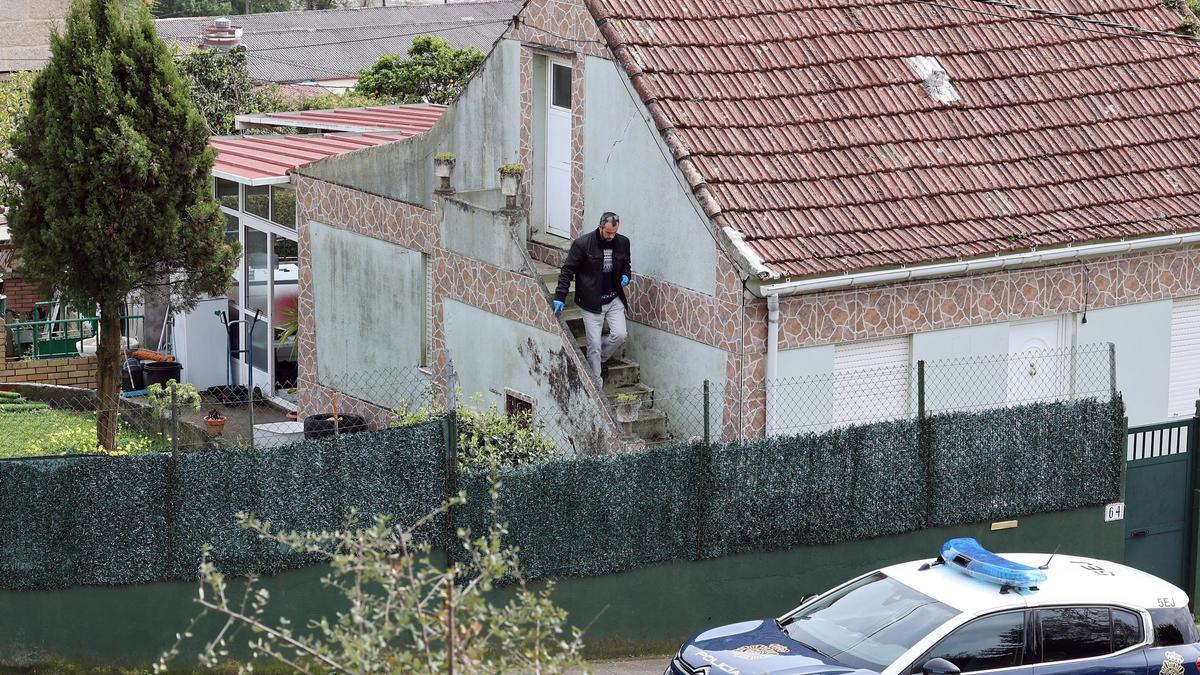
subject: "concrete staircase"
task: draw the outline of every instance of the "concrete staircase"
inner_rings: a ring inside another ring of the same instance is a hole
[[[604,380],[603,389],[608,405],[615,411],[618,396],[622,394],[632,394],[642,403],[635,421],[619,422],[626,433],[640,438],[649,443],[659,443],[670,440],[666,414],[654,406],[654,388],[641,381],[641,373],[639,364],[625,357],[625,345],[621,346],[608,362],[608,373]],[[586,338],[581,309],[574,304],[574,285],[566,300],[567,307],[562,316],[570,329],[586,362]],[[538,273],[552,295],[557,285],[559,269],[540,262],[535,262]],[[607,324],[604,329],[604,335],[608,334]]]

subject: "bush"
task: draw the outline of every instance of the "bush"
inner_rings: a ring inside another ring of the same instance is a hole
[[[545,424],[526,411],[512,415],[505,414],[493,403],[484,411],[462,406],[458,406],[458,463],[461,471],[484,470],[543,462],[556,457],[556,444],[545,433]],[[395,411],[391,427],[404,427],[447,415],[445,406],[428,401],[417,410]],[[478,403],[482,401],[482,394],[477,393],[471,398]]]

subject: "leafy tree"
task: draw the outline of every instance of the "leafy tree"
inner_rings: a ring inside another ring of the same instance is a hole
[[[224,293],[239,252],[224,243],[223,220],[209,184],[213,153],[208,147],[208,133],[165,44],[156,37],[151,16],[140,3],[115,0],[74,0],[63,33],[51,35],[51,60],[33,81],[28,112],[12,140],[14,159],[4,170],[14,187],[9,225],[29,276],[66,294],[78,307],[99,306],[101,329],[98,348],[98,440],[107,450],[115,447],[122,302],[135,289],[169,286],[181,306],[194,301],[200,293]]]
[[[155,0],[152,5],[152,12],[155,17],[164,18],[178,17],[227,15],[232,13],[230,0]]]
[[[552,583],[535,592],[521,578],[516,551],[502,544],[506,530],[498,524],[476,540],[462,530],[458,535],[468,563],[441,566],[427,543],[415,543],[414,532],[429,525],[445,506],[404,529],[394,527],[381,515],[367,529],[316,533],[272,533],[268,524],[247,516],[238,516],[243,526],[294,551],[317,554],[329,560],[332,571],[321,582],[336,589],[347,599],[349,611],[310,624],[311,636],[300,636],[285,617],[272,626],[263,616],[270,598],[266,589],[255,589],[252,578],[241,597],[231,597],[226,580],[205,555],[201,567],[202,584],[196,601],[203,609],[179,639],[193,638],[192,630],[209,612],[225,618],[217,636],[206,643],[199,658],[204,666],[215,667],[225,656],[240,629],[250,628],[249,646],[254,658],[270,657],[299,672],[376,673],[559,673],[580,666],[581,632],[568,630],[566,613],[551,602]],[[494,604],[493,588],[501,581],[515,580],[516,586],[504,605]],[[180,651],[178,642],[155,664],[155,672],[164,672]],[[462,494],[450,504],[463,504]]]
[[[472,47],[455,49],[443,38],[425,35],[414,38],[406,59],[398,55],[385,55],[369,68],[360,72],[356,90],[362,94],[390,99],[403,103],[429,102],[447,104],[457,97],[469,78],[484,60],[485,54]]]
[[[190,87],[191,98],[213,135],[232,134],[235,130],[236,115],[259,111],[264,100],[253,93],[253,83],[249,77],[244,47],[230,50],[206,49],[194,49],[179,54],[176,58],[180,72],[186,79]]]
[[[9,141],[27,112],[30,92],[34,76],[32,71],[16,72],[8,81],[0,80],[0,167],[10,159],[11,146]],[[4,171],[0,168],[0,213],[7,202],[6,195],[11,186],[4,178]]]

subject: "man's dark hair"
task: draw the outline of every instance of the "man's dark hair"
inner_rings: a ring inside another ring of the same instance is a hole
[[[620,223],[620,218],[616,213],[612,212],[605,212],[600,219],[600,227],[610,222],[618,224]]]

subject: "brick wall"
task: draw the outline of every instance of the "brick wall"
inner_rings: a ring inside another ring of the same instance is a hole
[[[61,385],[92,389],[95,385],[97,370],[95,357],[47,359],[29,361],[0,358],[0,383],[33,383]],[[0,319],[0,355],[4,354],[7,333],[4,329],[4,322]]]

